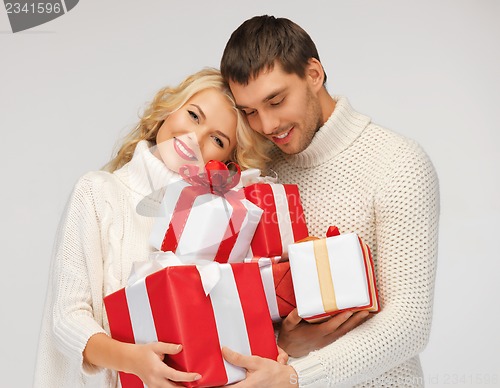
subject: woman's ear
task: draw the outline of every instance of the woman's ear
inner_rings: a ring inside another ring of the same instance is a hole
[[[324,71],[323,67],[321,63],[318,59],[314,58],[310,58],[307,65],[306,70],[306,76],[309,83],[313,90],[318,91],[323,87],[324,81]]]
[[[233,151],[231,153],[227,160],[224,162],[226,165],[230,165],[232,163],[236,163],[236,155],[237,153],[236,146]]]

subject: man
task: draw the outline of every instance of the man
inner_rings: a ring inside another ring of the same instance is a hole
[[[436,262],[439,203],[438,183],[434,168],[423,150],[414,142],[375,124],[366,116],[355,111],[345,97],[331,96],[325,88],[326,77],[314,43],[306,32],[290,20],[264,16],[248,19],[233,33],[226,46],[221,62],[221,71],[252,128],[274,144],[270,167],[278,173],[281,182],[298,183],[310,234],[323,237],[329,225],[337,225],[341,232],[356,232],[372,248],[382,311],[360,325],[365,318],[360,312],[350,317],[341,314],[322,324],[309,324],[300,320],[295,310],[283,321],[277,343],[292,357],[288,366],[256,357],[246,357],[224,348],[226,360],[248,369],[247,379],[235,386],[281,386],[298,385],[302,387],[351,386],[423,386],[423,377],[418,356],[428,341],[431,321]]]

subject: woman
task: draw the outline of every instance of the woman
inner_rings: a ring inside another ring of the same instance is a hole
[[[194,381],[201,377],[195,372],[187,373],[174,370],[163,363],[164,354],[176,354],[183,349],[181,344],[152,343],[143,345],[122,343],[108,337],[109,326],[103,310],[103,297],[125,286],[133,261],[146,261],[152,249],[148,242],[154,218],[145,209],[155,209],[161,199],[162,188],[176,177],[180,166],[189,162],[201,166],[210,159],[226,162],[234,160],[243,167],[259,167],[266,161],[264,144],[248,127],[217,70],[205,69],[187,78],[177,88],[165,88],[159,91],[136,127],[125,139],[115,158],[102,171],[86,173],[77,183],[65,211],[58,230],[40,339],[35,377],[35,387],[118,387],[117,370],[136,374],[151,388],[157,386],[175,386],[174,381]]]

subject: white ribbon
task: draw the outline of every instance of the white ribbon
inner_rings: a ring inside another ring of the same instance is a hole
[[[291,219],[290,214],[286,193],[284,186],[280,184],[270,184],[273,194],[275,200],[277,219],[279,229],[281,238],[282,246],[282,252],[284,253],[288,251],[288,245],[294,243],[294,238]]]
[[[219,263],[207,260],[195,260],[191,259],[188,261],[179,257],[170,251],[165,252],[161,251],[156,251],[150,254],[150,260],[142,262],[134,262],[131,273],[127,282],[127,286],[130,287],[136,284],[143,283],[146,277],[162,269],[173,266],[188,265],[195,265],[200,275],[205,295],[209,295],[211,291],[219,281],[221,277]]]
[[[267,303],[270,314],[273,321],[281,321],[281,319],[277,303],[275,287],[274,278],[272,268],[272,263],[277,261],[270,258],[259,258],[258,262],[262,281],[264,288]]]
[[[239,183],[242,187],[246,187],[252,184],[257,183],[277,183],[278,178],[277,177],[277,173],[272,170],[268,170],[275,175],[273,176],[261,176],[261,169],[252,168],[242,171],[241,176],[240,183]]]
[[[239,353],[246,355],[251,355],[251,350],[248,337],[245,320],[237,287],[230,264],[219,264],[221,275],[220,280],[210,293],[210,297],[212,305],[221,348],[226,346]],[[242,368],[233,365],[224,360],[224,364],[229,384],[242,380],[246,377],[246,371]]]
[[[160,252],[152,252],[148,261],[138,262],[133,263],[132,269],[127,282],[127,286],[129,287],[139,282],[144,280],[145,277],[158,271],[164,268],[171,266],[179,265],[183,265],[180,259],[172,252]]]

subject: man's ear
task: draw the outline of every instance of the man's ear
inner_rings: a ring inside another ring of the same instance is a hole
[[[323,87],[324,81],[324,70],[322,65],[320,61],[315,58],[310,58],[307,65],[306,70],[306,76],[309,83],[313,90],[318,91]]]

